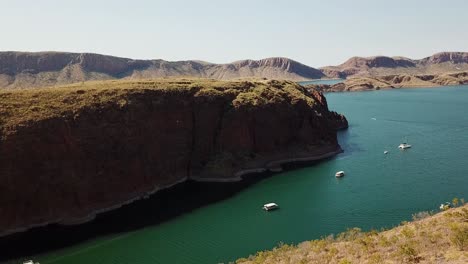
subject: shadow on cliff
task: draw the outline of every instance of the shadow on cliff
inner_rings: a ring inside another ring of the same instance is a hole
[[[101,213],[92,221],[80,225],[66,226],[56,224],[31,229],[26,232],[11,235],[0,239],[0,248],[2,252],[0,256],[0,262],[17,259],[22,259],[75,245],[98,237],[137,230],[145,227],[159,224],[206,205],[220,201],[231,197],[247,187],[276,174],[269,172],[249,174],[243,181],[226,183],[213,183],[189,181],[176,185],[169,189],[161,190],[147,199],[143,199],[109,212]],[[282,165],[284,169],[289,170],[313,165],[336,157],[331,157],[318,161],[296,162]]]

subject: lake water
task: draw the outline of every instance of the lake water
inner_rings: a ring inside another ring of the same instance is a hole
[[[211,263],[228,262],[254,253],[259,250],[270,249],[280,242],[296,243],[343,231],[347,228],[356,227],[367,229],[394,226],[404,220],[410,220],[413,213],[437,209],[441,202],[449,201],[454,197],[468,197],[468,173],[466,156],[468,152],[468,86],[326,94],[330,108],[346,115],[351,127],[339,133],[339,140],[345,152],[331,159],[314,166],[281,173],[252,185],[228,199],[200,208],[169,221],[134,231],[94,239],[65,249],[35,257],[41,264],[54,263],[58,264],[89,263],[113,264],[118,263],[146,264],[163,263]],[[278,211],[266,212],[260,209],[265,202],[277,202],[281,207]],[[396,148],[406,138],[413,148],[402,151]],[[335,179],[334,172],[344,169],[346,176],[341,179]],[[386,149],[389,153],[384,155]]]

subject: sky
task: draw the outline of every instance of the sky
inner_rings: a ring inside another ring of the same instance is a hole
[[[170,0],[114,0],[110,1],[88,0],[67,1],[63,0],[0,0],[0,51],[51,51],[90,52],[139,59],[189,60],[193,59],[219,63],[225,63],[243,59],[259,59],[269,57],[287,57],[314,67],[339,64],[353,56],[402,56],[419,59],[441,51],[468,51],[468,0],[393,0],[389,1],[377,0],[236,0],[226,1],[202,0],[192,1]]]

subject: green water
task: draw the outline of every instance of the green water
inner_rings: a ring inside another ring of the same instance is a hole
[[[211,263],[228,262],[274,246],[280,242],[295,243],[342,231],[349,227],[360,227],[364,229],[390,227],[411,218],[412,213],[427,210],[436,210],[441,202],[449,201],[454,197],[468,197],[467,155],[468,151],[468,86],[457,87],[327,94],[330,108],[346,115],[350,123],[350,129],[339,133],[339,140],[345,152],[332,159],[315,166],[282,173],[262,181],[240,192],[232,198],[198,209],[165,223],[131,232],[93,240],[73,247],[36,257],[41,264],[106,263]],[[265,213],[260,207],[267,202],[277,202],[282,209]],[[396,148],[405,137],[414,147],[403,152]],[[338,181],[333,175],[337,170],[346,170],[346,176]],[[386,156],[384,150],[390,151]]]

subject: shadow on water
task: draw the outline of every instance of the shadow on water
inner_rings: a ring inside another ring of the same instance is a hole
[[[337,133],[338,140],[341,147],[345,150],[344,152],[340,154],[340,158],[344,158],[349,156],[353,153],[362,152],[365,150],[357,144],[353,142],[352,137],[354,137],[357,135],[353,135],[351,131],[355,125],[349,125],[351,126],[347,129],[343,130],[339,130]]]
[[[270,171],[250,175],[240,182],[220,183],[212,183],[189,181],[179,184],[169,189],[161,190],[147,199],[143,199],[109,212],[101,213],[92,221],[80,225],[66,226],[55,224],[31,229],[25,232],[15,234],[0,238],[0,262],[23,258],[61,249],[68,247],[93,239],[104,236],[127,232],[162,223],[206,205],[214,203],[231,197],[245,188],[273,175]],[[283,165],[284,169],[289,170],[317,164],[322,161],[297,162]]]
[[[0,239],[0,262],[43,253],[71,246],[97,237],[136,230],[147,226],[156,225],[208,204],[216,202],[230,197],[246,187],[253,184],[270,175],[265,173],[253,175],[240,182],[226,183],[205,183],[190,181],[179,184],[169,189],[161,190],[147,199],[143,199],[109,212],[101,213],[92,221],[81,225],[69,226],[54,224],[43,227],[34,228],[25,232],[11,235]]]

